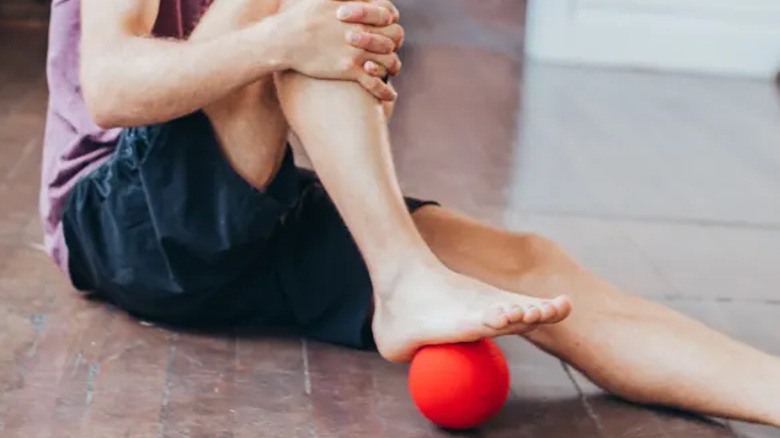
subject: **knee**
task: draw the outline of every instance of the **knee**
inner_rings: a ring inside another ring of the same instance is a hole
[[[512,263],[514,270],[521,277],[532,276],[549,275],[555,273],[559,273],[565,269],[576,268],[576,263],[559,244],[550,239],[540,235],[532,233],[517,234],[513,240]]]

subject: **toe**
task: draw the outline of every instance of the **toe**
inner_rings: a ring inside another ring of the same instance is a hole
[[[517,305],[512,305],[507,312],[508,318],[511,324],[519,323],[523,321],[526,312],[523,306]]]
[[[536,306],[529,306],[525,309],[524,316],[522,322],[526,324],[534,324],[540,321],[542,314],[540,309]]]
[[[557,319],[557,308],[553,303],[546,301],[540,305],[540,309],[542,314],[541,321],[539,321],[544,323],[551,322]]]
[[[559,296],[551,301],[550,304],[554,307],[555,311],[555,316],[551,322],[559,322],[568,317],[571,312],[572,308],[572,304],[570,298],[566,296]]]
[[[488,312],[485,318],[484,323],[489,327],[495,330],[500,330],[505,328],[511,324],[512,322],[509,315],[504,308],[498,307]]]

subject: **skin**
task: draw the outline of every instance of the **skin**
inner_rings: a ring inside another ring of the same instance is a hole
[[[377,25],[364,32],[362,26],[334,20],[338,6],[355,7],[354,3],[320,3],[319,8],[294,12],[283,17],[252,22],[243,17],[235,22],[241,29],[212,38],[192,38],[186,42],[148,38],[159,8],[159,0],[106,1],[83,0],[82,17],[83,30],[81,76],[84,98],[99,126],[106,128],[145,125],[167,121],[195,111],[271,74],[295,67],[306,73],[324,78],[355,80],[380,99],[393,101],[396,93],[379,79],[386,71],[397,74],[401,63],[393,52],[403,40],[403,29],[395,23],[397,16],[378,5],[358,5],[360,12],[354,12],[350,19]],[[269,12],[268,2],[254,2],[252,14]],[[353,31],[361,38],[351,43],[348,38]]]
[[[669,309],[628,295],[583,269],[552,242],[540,237],[494,229],[439,207],[425,207],[410,217],[404,205],[391,160],[386,115],[381,101],[392,102],[396,93],[377,77],[401,69],[394,52],[404,40],[396,9],[387,2],[347,2],[328,0],[217,0],[187,42],[148,38],[160,0],[82,0],[82,77],[84,96],[96,121],[106,127],[143,125],[167,120],[202,108],[215,128],[222,152],[237,172],[259,189],[265,188],[277,170],[290,130],[300,139],[324,185],[354,237],[369,270],[374,289],[375,312],[371,323],[379,351],[388,361],[405,362],[424,344],[466,341],[484,337],[518,334],[577,367],[602,387],[629,400],[678,407],[704,413],[780,425],[780,360],[737,342]],[[361,38],[350,43],[349,32],[360,32]],[[338,12],[343,6],[352,10],[348,18]],[[680,362],[682,352],[692,360]]]
[[[187,41],[171,41],[149,38],[160,0],[82,0],[82,76],[84,97],[96,120],[104,126],[128,126],[164,120],[200,107],[210,119],[225,157],[239,174],[259,189],[264,189],[280,166],[288,132],[292,130],[303,144],[321,180],[351,232],[367,264],[374,289],[375,314],[372,324],[379,352],[390,361],[408,361],[416,349],[425,344],[473,340],[483,337],[522,333],[542,324],[556,323],[569,315],[571,304],[565,296],[544,300],[505,291],[448,269],[426,245],[405,206],[391,160],[386,118],[378,98],[392,100],[395,96],[381,79],[365,71],[366,61],[373,61],[395,74],[400,66],[396,53],[373,53],[372,36],[389,38],[397,48],[397,11],[383,7],[384,3],[319,0],[216,0]],[[355,42],[348,37],[356,31],[364,37]],[[342,172],[347,161],[351,172]]]

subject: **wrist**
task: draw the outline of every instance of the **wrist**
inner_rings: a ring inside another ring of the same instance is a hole
[[[251,55],[257,62],[258,76],[263,76],[269,73],[281,72],[292,68],[292,50],[290,50],[289,38],[285,36],[283,29],[275,18],[275,16],[271,16],[245,29],[246,36],[245,41]]]

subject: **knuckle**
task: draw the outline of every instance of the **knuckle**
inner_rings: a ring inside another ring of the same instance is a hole
[[[369,33],[370,34],[367,34],[368,38],[367,38],[370,42],[370,46],[372,50],[377,50],[377,49],[382,47],[382,41],[379,39],[377,35]]]
[[[383,54],[391,54],[394,48],[394,44],[391,40],[383,39],[380,46],[380,49]]]
[[[346,63],[353,65],[358,62],[362,60],[362,54],[361,50],[350,50],[348,55],[347,58]]]
[[[351,4],[352,12],[350,16],[350,19],[355,20],[361,20],[365,18],[367,14],[367,8],[362,4],[353,4],[352,6]]]
[[[394,72],[395,72],[399,69],[400,65],[400,59],[396,56],[395,55],[390,58],[388,69]]]
[[[374,44],[374,39],[370,34],[366,33],[361,33],[361,44],[359,45],[361,49],[370,49]],[[361,52],[358,52],[358,56],[359,54]]]
[[[339,71],[343,74],[351,71],[353,68],[355,64],[355,60],[352,58],[348,58],[344,60],[343,60],[338,67]]]

